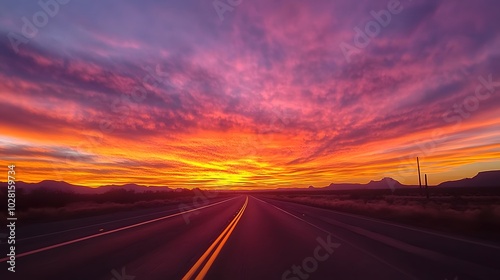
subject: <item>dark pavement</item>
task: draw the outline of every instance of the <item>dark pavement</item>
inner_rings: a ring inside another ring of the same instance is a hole
[[[420,229],[298,204],[251,196],[239,196],[231,198],[211,199],[210,204],[196,205],[202,208],[181,214],[178,205],[167,206],[161,209],[147,209],[51,223],[29,225],[17,229],[17,248],[16,273],[7,272],[6,260],[2,259],[0,279],[86,279],[129,280],[182,279],[191,268],[199,266],[194,275],[205,275],[205,279],[438,279],[500,279],[500,246],[456,237]],[[0,248],[4,257],[8,251],[3,243]],[[206,275],[201,272],[204,267]]]

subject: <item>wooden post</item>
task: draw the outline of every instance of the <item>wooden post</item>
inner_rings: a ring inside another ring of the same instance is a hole
[[[420,167],[419,163],[419,159],[417,156],[417,162],[418,174],[419,184],[419,188],[422,188],[421,179]]]

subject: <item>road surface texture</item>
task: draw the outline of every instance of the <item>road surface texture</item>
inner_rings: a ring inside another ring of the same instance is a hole
[[[17,230],[15,273],[9,272],[6,258],[7,246],[1,243],[2,253],[0,279],[48,279],[52,280],[79,279],[89,280],[224,279],[287,279],[291,280],[314,279],[430,279],[442,280],[487,279],[500,279],[500,245],[466,239],[377,220],[294,203],[274,200],[263,197],[245,195],[215,199],[187,207],[170,206],[159,209],[138,210],[58,222],[20,226]]]

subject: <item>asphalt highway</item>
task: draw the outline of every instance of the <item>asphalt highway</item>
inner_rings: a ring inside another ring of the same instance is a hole
[[[0,245],[1,261],[0,279],[80,279],[88,280],[223,279],[287,279],[291,280],[316,279],[432,279],[438,280],[489,279],[500,279],[500,245],[482,242],[349,214],[288,202],[274,200],[263,197],[242,195],[215,199],[192,205],[172,205],[159,209],[138,210],[51,223],[36,224],[17,227],[15,273],[8,271],[7,257],[8,247],[4,243]]]

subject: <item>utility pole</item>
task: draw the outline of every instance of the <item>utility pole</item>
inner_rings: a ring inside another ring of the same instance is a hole
[[[427,178],[427,174],[425,174],[425,182],[426,196],[428,200],[429,198],[428,183]]]
[[[419,184],[419,188],[422,188],[421,178],[420,167],[419,163],[419,159],[417,156],[417,162],[418,174]]]

